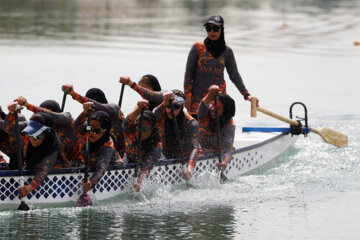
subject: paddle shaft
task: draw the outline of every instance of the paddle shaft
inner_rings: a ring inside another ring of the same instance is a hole
[[[90,157],[90,148],[89,137],[91,129],[90,121],[91,111],[88,111],[86,125],[86,136],[85,155],[85,159],[84,176],[83,183],[87,184],[89,175],[88,172],[88,168]],[[88,206],[93,205],[91,199],[87,194],[86,192],[83,192],[79,197],[76,203],[76,207],[84,207]]]
[[[84,182],[85,184],[88,180],[88,176],[89,176],[88,172],[88,168],[90,156],[90,148],[89,135],[91,130],[91,126],[90,121],[91,111],[88,111],[87,121],[86,128],[87,133],[85,151],[85,161],[84,178]]]
[[[259,107],[257,107],[257,111],[259,111],[267,115],[275,118],[282,121],[294,126],[298,126],[299,124],[300,123],[294,120],[290,119],[287,118],[272,112],[263,108]],[[310,127],[309,127],[311,131],[317,134],[321,135],[320,131],[317,129]]]
[[[121,109],[123,96],[125,85],[126,84],[122,83],[121,91],[119,100],[119,104],[118,104],[120,109]]]
[[[218,95],[216,95],[214,96],[215,112],[216,130],[217,145],[217,149],[218,159],[220,164],[222,163],[222,159],[221,144],[220,127],[220,123],[219,119],[218,108],[217,99]],[[224,171],[221,171],[220,176],[220,181],[223,182],[227,181],[227,178],[223,172]]]
[[[20,187],[24,187],[23,170],[22,157],[22,153],[20,137],[19,124],[17,109],[14,112],[15,121],[16,135],[17,153],[17,158],[19,171],[20,183]],[[18,208],[18,210],[29,210],[29,208],[26,204],[24,199],[20,197],[21,204],[20,205]]]
[[[324,127],[319,130],[312,127],[309,127],[311,131],[317,134],[326,142],[335,146],[339,147],[343,147],[348,145],[348,136],[342,133],[336,131],[329,128]],[[257,99],[253,97],[251,100],[251,115],[252,117],[256,117],[256,112],[259,111],[269,116],[270,116],[287,123],[291,125],[298,126],[300,125],[300,123],[291,119],[286,118],[282,116],[265,109],[260,107],[257,107]]]
[[[67,94],[68,93],[64,91],[62,102],[61,108],[61,112],[65,111],[64,110],[66,100]]]
[[[142,129],[144,114],[144,108],[141,108],[140,118],[139,123],[139,127],[137,141],[137,152],[136,157],[135,168],[133,177],[134,179],[134,183],[137,183],[137,179],[139,174],[139,161],[141,157],[141,150],[142,132],[143,132]]]
[[[215,95],[214,97],[215,111],[216,130],[217,146],[217,151],[219,162],[220,163],[222,163],[221,144],[220,133],[220,124],[218,112],[217,96],[219,95]]]

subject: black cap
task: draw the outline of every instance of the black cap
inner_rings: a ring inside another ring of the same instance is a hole
[[[223,16],[218,15],[220,14],[216,14],[214,15],[213,15],[209,17],[204,25],[204,26],[208,24],[214,24],[219,26],[223,26],[224,25],[224,21],[222,17]]]

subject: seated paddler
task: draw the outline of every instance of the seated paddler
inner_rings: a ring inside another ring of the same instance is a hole
[[[140,168],[140,172],[137,177],[137,179],[133,186],[136,191],[139,192],[142,181],[148,176],[150,171],[155,163],[159,161],[162,152],[161,148],[159,132],[156,126],[156,119],[154,114],[149,110],[144,110],[149,108],[149,104],[147,100],[142,100],[137,103],[137,107],[125,118],[123,125],[126,143],[126,156],[124,159],[124,163],[138,163]],[[142,123],[140,124],[141,109],[144,109]],[[140,125],[142,125],[141,129],[142,129],[140,139],[139,138]],[[139,141],[142,143],[139,145]],[[140,146],[140,149],[137,148]]]
[[[82,153],[85,159],[86,157],[86,138],[89,137],[89,159],[84,161],[88,161],[89,167],[94,169],[94,173],[87,182],[83,183],[83,189],[85,193],[94,188],[101,179],[110,165],[118,164],[121,162],[121,158],[114,146],[114,144],[110,136],[111,126],[111,119],[109,114],[103,111],[95,111],[94,107],[92,102],[87,102],[83,104],[83,111],[75,121],[75,126],[81,135],[83,139]],[[88,133],[86,130],[86,123],[90,111],[90,123],[91,129]]]
[[[28,185],[18,188],[19,194],[22,198],[27,196],[31,192],[35,190],[44,180],[47,176],[54,168],[63,167],[68,167],[70,164],[66,158],[60,146],[60,142],[56,133],[52,127],[53,123],[51,116],[46,113],[37,113],[32,115],[28,123],[24,122],[19,123],[19,128],[22,129],[21,144],[23,147],[23,168],[27,170],[36,170],[35,176]],[[9,134],[16,132],[15,125],[15,119],[14,112],[18,102],[14,102],[8,105],[9,113],[5,121]]]
[[[220,132],[220,150],[223,156],[222,163],[217,163],[219,170],[224,171],[230,162],[232,157],[234,137],[235,135],[235,125],[232,118],[235,114],[235,102],[229,95],[221,93],[219,86],[213,85],[209,87],[207,95],[201,100],[197,113],[199,125],[199,140],[202,151],[206,154],[217,153],[218,150],[217,145],[218,141],[216,132],[218,128]],[[219,121],[219,127],[216,123],[216,109],[217,109]],[[214,99],[217,95],[216,107]]]

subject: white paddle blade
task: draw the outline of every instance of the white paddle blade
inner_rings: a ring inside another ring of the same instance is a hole
[[[323,139],[326,142],[335,146],[340,147],[344,147],[348,145],[348,136],[342,133],[336,131],[332,129],[325,127],[324,127],[319,130],[319,134]]]

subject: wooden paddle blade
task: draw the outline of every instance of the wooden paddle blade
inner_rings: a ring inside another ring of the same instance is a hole
[[[80,195],[76,203],[76,207],[84,207],[93,205],[93,204],[90,197],[85,193],[84,193]]]
[[[21,203],[18,208],[18,210],[25,211],[26,211],[30,210],[29,206],[23,201],[21,201]]]
[[[340,147],[344,147],[348,145],[348,136],[342,133],[336,131],[332,129],[325,127],[324,127],[319,130],[318,130],[311,128],[311,132],[312,131],[319,134],[325,142],[326,142],[335,146]]]

